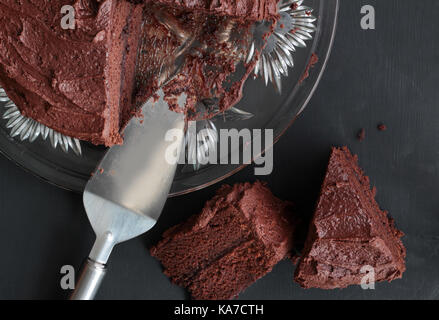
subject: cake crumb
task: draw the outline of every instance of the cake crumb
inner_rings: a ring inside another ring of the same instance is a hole
[[[304,72],[299,80],[299,84],[300,84],[310,76],[310,69],[314,68],[316,64],[317,64],[319,60],[318,56],[314,53],[313,52],[306,68]]]
[[[366,136],[366,131],[363,127],[357,134],[357,140],[361,141],[360,142],[365,140]]]

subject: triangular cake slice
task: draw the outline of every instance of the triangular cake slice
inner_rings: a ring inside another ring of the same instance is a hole
[[[163,234],[163,240],[151,249],[151,254],[160,260],[164,268],[164,273],[171,278],[174,283],[188,288],[193,298],[198,299],[232,299],[251,284],[271,271],[274,266],[288,254],[291,249],[294,230],[289,203],[277,199],[264,184],[257,182],[253,184],[244,183],[233,186],[224,185],[214,198],[207,202],[201,213],[192,217],[186,222],[170,229]]]
[[[371,190],[368,178],[359,167],[357,157],[352,155],[348,149],[344,148],[333,148],[317,207],[313,217],[303,254],[295,273],[295,281],[305,288],[320,288],[325,289],[342,288],[352,285],[360,284],[372,266],[374,272],[375,282],[384,281],[391,281],[401,277],[405,269],[405,249],[400,239],[403,234],[395,228],[393,220],[387,216],[387,212],[381,210],[375,200],[375,188]]]
[[[120,134],[122,123],[120,115],[127,108],[131,108],[131,99],[134,83],[135,65],[142,18],[142,6],[136,5],[124,0],[61,0],[57,1],[37,0],[24,0],[19,2],[11,0],[0,0],[0,84],[22,113],[55,130],[66,135],[99,144],[113,145],[122,141]],[[68,13],[61,13],[61,8],[68,5],[74,8],[74,25],[73,29],[63,27],[63,20]]]

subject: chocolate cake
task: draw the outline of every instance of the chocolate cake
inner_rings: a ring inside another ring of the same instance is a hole
[[[219,190],[214,198],[208,201],[200,214],[192,217],[186,222],[170,229],[163,234],[163,240],[151,249],[151,254],[160,260],[164,268],[164,272],[175,283],[188,289],[194,299],[231,299],[235,297],[245,288],[272,270],[275,265],[287,255],[291,248],[294,229],[294,224],[291,219],[291,213],[289,204],[276,198],[264,184],[257,182],[253,184],[245,183],[232,186],[225,185]]]
[[[136,108],[152,94],[160,82],[139,80],[139,71],[136,67],[140,42],[142,24],[148,26],[154,34],[153,40],[161,36],[171,47],[180,45],[178,37],[176,43],[167,29],[157,23],[151,13],[159,6],[173,14],[178,14],[181,22],[188,28],[188,32],[193,32],[194,26],[203,27],[214,26],[218,18],[220,27],[228,19],[235,19],[235,26],[244,25],[248,27],[252,20],[274,19],[277,14],[277,0],[219,0],[179,1],[164,0],[160,1],[112,0],[23,0],[18,2],[13,0],[0,0],[0,84],[22,113],[59,132],[69,136],[108,146],[122,142],[121,131],[132,116],[136,114]],[[248,75],[227,94],[222,88],[222,83],[233,71],[236,61],[232,51],[221,42],[217,47],[215,32],[223,28],[207,28],[202,38],[204,48],[198,54],[198,58],[189,59],[179,77],[164,90],[171,95],[188,89],[190,106],[193,110],[196,101],[216,94],[220,95],[220,110],[230,107],[240,99],[243,83]],[[74,6],[74,29],[64,29],[61,25],[62,17],[61,8],[66,5]],[[154,56],[167,55],[168,51],[161,52],[162,46],[147,40],[143,44],[150,45],[140,53]],[[208,74],[208,81],[195,72],[208,68],[216,63],[220,70]],[[223,52],[220,58],[211,52]],[[155,66],[142,65],[144,70]],[[211,93],[211,88],[221,88]]]
[[[255,16],[243,14],[249,9],[245,1],[234,1],[226,6],[219,6],[214,10],[206,10],[192,2],[177,5],[172,1],[151,1],[147,6],[145,23],[142,30],[142,50],[146,52],[152,46],[161,47],[153,56],[142,56],[140,66],[141,71],[135,96],[138,102],[143,101],[161,86],[165,93],[165,99],[173,110],[185,112],[189,120],[212,117],[233,106],[241,100],[243,87],[250,74],[253,70],[263,48],[258,48],[254,55],[254,59],[247,64],[243,62],[253,39],[252,28]],[[166,59],[175,55],[180,49],[181,44],[187,40],[187,35],[196,35],[197,45],[186,54],[185,62],[177,76],[163,86],[163,73],[166,74]],[[183,110],[179,109],[175,102],[177,97],[183,92],[188,96]],[[277,0],[270,1],[276,10],[269,11],[270,15],[261,16],[256,19],[276,20],[270,14],[277,15]],[[166,27],[157,20],[157,12],[161,12],[170,28]],[[232,7],[237,10],[231,10],[236,13],[238,8],[242,9],[242,15],[234,14],[230,11]],[[226,9],[219,14],[219,8]],[[266,38],[270,35],[271,31],[267,31]],[[257,7],[258,0],[253,4]],[[146,73],[153,74],[145,77]],[[163,3],[170,5],[163,7]],[[265,7],[269,2],[264,2]]]
[[[19,2],[10,0],[0,0],[0,84],[24,115],[32,118],[61,133],[97,144],[111,145],[121,142],[121,122],[120,115],[123,110],[131,107],[131,97],[134,84],[134,76],[137,46],[142,18],[142,7],[120,0],[95,1],[91,0],[61,0],[57,1],[37,0],[24,0]],[[65,5],[72,5],[75,10],[75,29],[62,29],[61,24],[61,8]]]
[[[373,267],[375,275],[375,282],[384,281],[391,281],[401,277],[405,269],[405,249],[400,239],[404,234],[395,228],[393,220],[389,218],[387,212],[381,210],[375,200],[376,189],[370,189],[369,179],[358,166],[358,159],[345,147],[340,149],[333,148],[328,167],[315,213],[311,223],[309,233],[301,259],[295,273],[295,281],[305,288],[320,288],[325,289],[342,288],[352,285],[360,284],[365,275],[361,270],[365,266]]]
[[[272,19],[277,17],[278,11],[277,4],[278,0],[146,0],[146,2],[151,2],[158,3],[180,9],[190,11],[196,11],[212,15],[239,18],[249,21],[259,21]]]

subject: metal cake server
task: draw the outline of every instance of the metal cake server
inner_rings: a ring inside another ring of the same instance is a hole
[[[170,111],[167,103],[163,98],[163,90],[158,91],[160,98],[156,103],[152,97],[143,107],[144,120],[132,119],[125,130],[125,137],[123,145],[113,147],[107,152],[93,176],[86,185],[83,198],[84,205],[91,224],[96,234],[96,241],[87,260],[71,299],[76,300],[84,300],[93,299],[106,273],[106,265],[113,248],[119,243],[129,240],[146,232],[154,226],[161,213],[169,193],[177,165],[177,161],[173,162],[165,156],[170,153],[178,158],[184,138],[185,119],[183,114]],[[172,141],[166,141],[165,137],[169,130],[176,130]],[[185,102],[184,94],[178,98],[179,105],[183,106]]]
[[[124,141],[123,145],[113,147],[108,150],[92,177],[87,183],[83,196],[84,205],[90,222],[96,234],[96,240],[87,260],[71,298],[73,300],[89,300],[94,298],[105,275],[107,262],[115,245],[136,237],[150,230],[156,223],[167,199],[173,181],[184,140],[185,114],[171,111],[165,97],[164,91],[160,88],[142,107],[143,119],[133,118],[124,130]],[[142,75],[141,80],[153,76],[157,77],[159,86],[173,78],[182,68],[186,54],[190,49],[197,33],[186,36],[174,54],[155,60],[156,65],[160,67],[158,71],[150,73],[143,69],[147,55],[138,54],[137,72]],[[172,97],[172,103],[177,103],[182,110],[186,103],[186,93]],[[162,16],[158,10],[155,17],[161,22]],[[173,132],[172,140],[167,139],[167,134]],[[141,48],[145,45],[141,39]]]

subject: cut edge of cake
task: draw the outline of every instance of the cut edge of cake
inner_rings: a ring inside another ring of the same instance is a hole
[[[204,0],[185,0],[181,1],[175,0],[147,0],[144,2],[148,3],[152,2],[158,4],[185,11],[197,12],[203,14],[223,16],[226,16],[244,21],[250,21],[275,20],[279,18],[278,3],[280,0]]]
[[[135,75],[137,55],[141,31],[141,26],[143,14],[143,7],[139,5],[135,5],[125,0],[111,0],[111,14],[110,25],[106,31],[107,41],[109,45],[106,65],[105,70],[105,82],[107,101],[106,117],[107,121],[103,131],[104,143],[108,146],[116,144],[121,144],[123,141],[121,133],[126,122],[125,115],[130,114],[133,108],[132,100],[135,83]]]
[[[232,186],[225,185],[219,189],[216,196],[207,202],[200,214],[193,216],[186,222],[171,228],[163,234],[163,239],[151,249],[151,255],[160,260],[163,266],[165,274],[175,283],[188,289],[194,299],[232,299],[255,281],[271,271],[278,262],[287,256],[292,247],[295,222],[291,214],[291,204],[277,199],[261,181],[253,184],[243,183]]]

